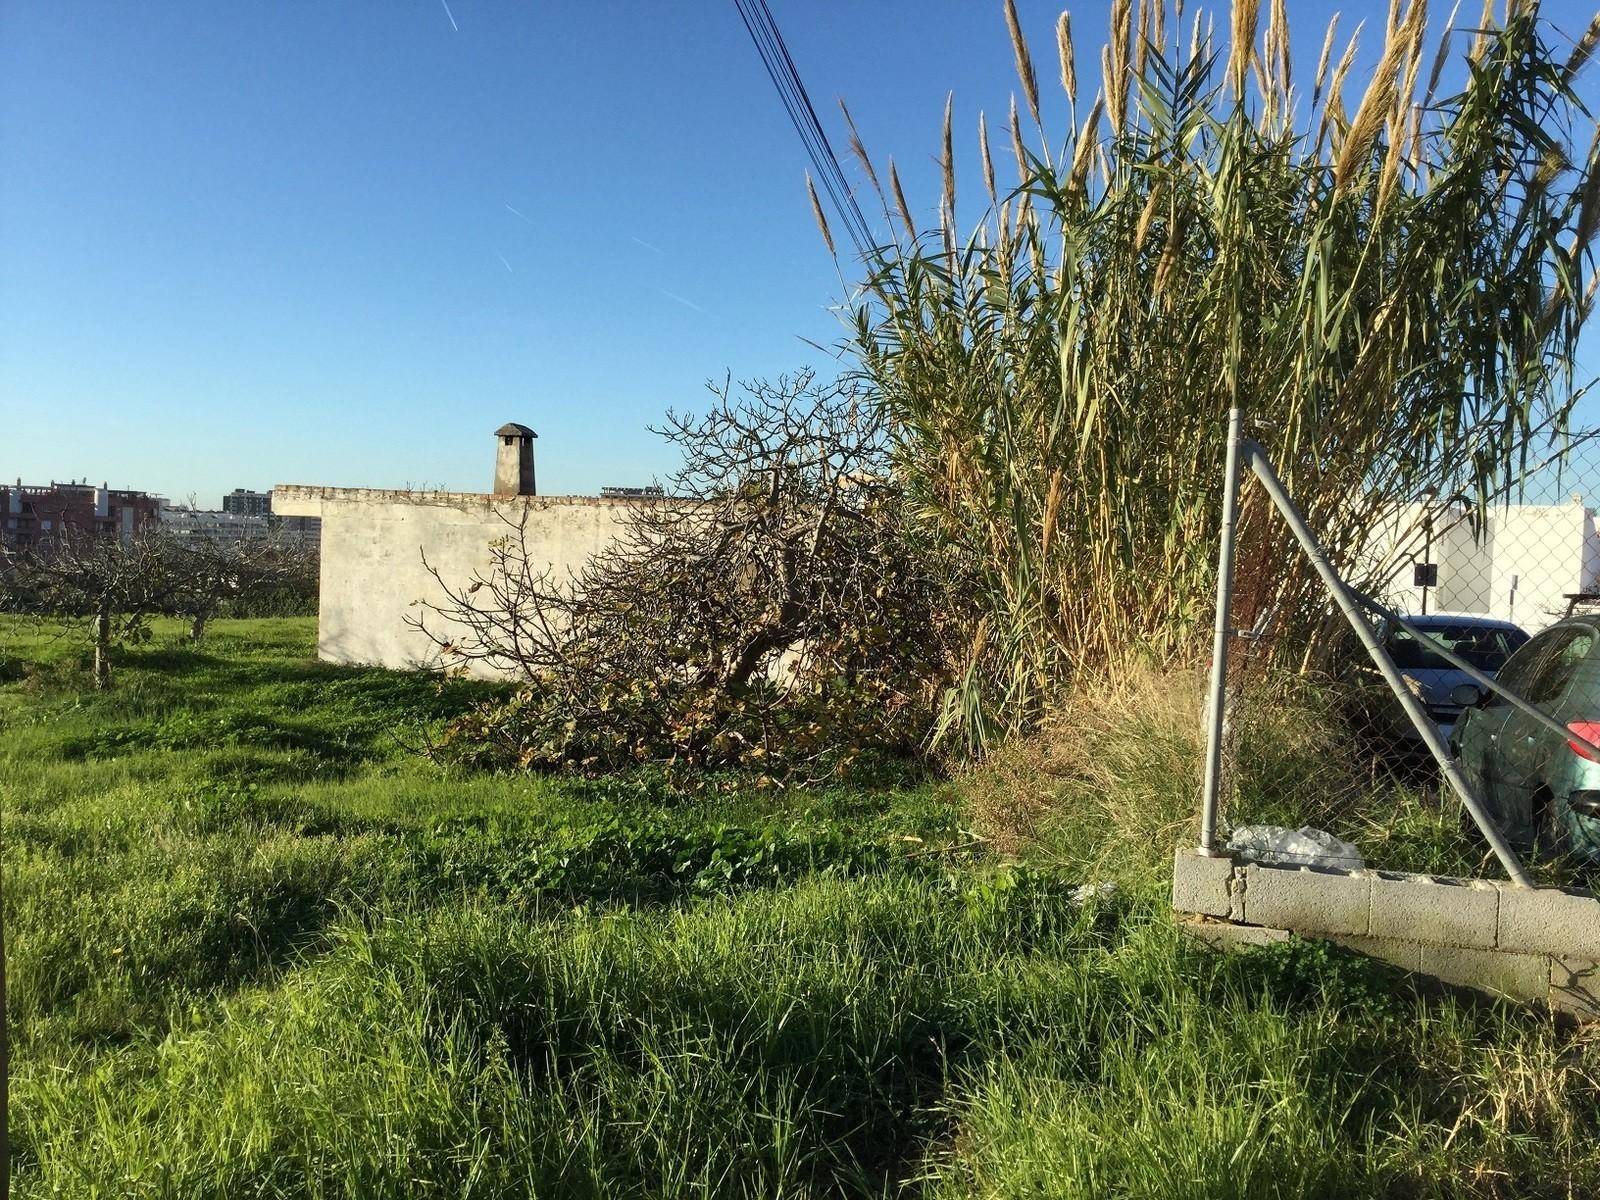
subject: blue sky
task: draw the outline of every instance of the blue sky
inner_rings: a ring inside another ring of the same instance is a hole
[[[539,431],[540,490],[557,494],[646,481],[669,463],[647,426],[667,407],[699,405],[707,377],[769,375],[830,361],[807,343],[835,344],[841,282],[816,233],[803,190],[804,157],[730,0],[668,3],[430,0],[5,1],[0,22],[0,478],[105,480],[214,504],[223,490],[290,482],[485,490],[492,475],[492,429],[510,418]],[[834,97],[847,99],[875,156],[895,155],[915,204],[930,212],[944,92],[955,89],[961,154],[973,151],[977,109],[1003,114],[1015,78],[998,0],[769,0],[811,92],[835,133]],[[1053,2],[1020,4],[1044,79],[1053,79]],[[1332,4],[1294,3],[1298,52],[1314,56]],[[1073,6],[1079,47],[1101,43],[1105,4]],[[1344,24],[1380,25],[1386,4],[1347,3]],[[1593,10],[1572,2],[1545,11],[1575,33]]]

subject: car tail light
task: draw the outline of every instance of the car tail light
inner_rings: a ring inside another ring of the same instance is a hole
[[[1568,730],[1588,742],[1600,745],[1600,722],[1592,721],[1575,721],[1567,723]],[[1600,761],[1600,757],[1590,747],[1578,741],[1569,739],[1568,746],[1576,754],[1591,761]]]

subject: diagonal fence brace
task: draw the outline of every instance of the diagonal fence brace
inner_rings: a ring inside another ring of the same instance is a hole
[[[1240,464],[1248,465],[1265,491],[1430,752],[1514,884],[1525,888],[1533,886],[1520,860],[1490,817],[1449,751],[1440,732],[1409,687],[1360,610],[1363,599],[1339,577],[1260,445],[1240,436],[1240,412],[1231,409],[1215,634],[1208,713],[1206,773],[1202,800],[1201,853],[1215,856],[1215,827],[1220,787],[1220,760],[1225,717],[1225,690],[1228,626],[1231,610],[1233,570],[1233,536],[1237,518],[1237,492]]]

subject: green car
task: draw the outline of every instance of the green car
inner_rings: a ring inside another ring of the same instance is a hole
[[[1452,732],[1452,749],[1498,825],[1512,842],[1553,851],[1568,851],[1600,862],[1600,764],[1589,749],[1564,737],[1514,707],[1498,694],[1489,694],[1464,712]],[[1507,660],[1496,680],[1587,741],[1600,743],[1600,624],[1589,618],[1568,618],[1538,633]]]

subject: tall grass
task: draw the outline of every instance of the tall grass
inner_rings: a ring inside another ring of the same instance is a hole
[[[1144,905],[1075,911],[1060,888],[952,891],[917,882],[823,880],[675,912],[592,913],[533,923],[506,912],[468,910],[394,919],[373,933],[347,927],[330,953],[267,989],[244,992],[153,1043],[134,1043],[69,1074],[28,1067],[16,1081],[26,1195],[349,1197],[980,1195],[995,1196],[1574,1195],[1600,1184],[1593,1096],[1597,1048],[1524,1015],[1411,996],[1393,973],[1303,944],[1233,960],[1194,947]]]
[[[1166,881],[1172,846],[1193,839],[1202,748],[1199,721],[1205,680],[1200,670],[1127,660],[1100,679],[1080,681],[1034,735],[995,747],[982,766],[965,774],[959,783],[979,825],[1005,851],[1062,864],[1087,865],[1095,875],[1158,886]],[[1235,702],[1239,737],[1224,821],[1349,826],[1358,813],[1396,800],[1392,781],[1365,776],[1336,692],[1314,681],[1281,672],[1253,682]]]
[[[1027,117],[1010,120],[1021,186],[998,188],[984,124],[982,218],[967,234],[957,218],[952,140],[943,138],[944,185],[932,229],[912,225],[895,173],[885,220],[903,219],[908,235],[873,255],[854,320],[853,352],[900,428],[904,467],[926,521],[967,556],[974,635],[944,723],[976,745],[1037,718],[1061,680],[1139,649],[1166,660],[1195,662],[1211,602],[1226,410],[1239,405],[1342,568],[1355,570],[1377,514],[1442,482],[1488,502],[1516,476],[1533,441],[1562,437],[1573,399],[1572,349],[1593,295],[1591,240],[1600,217],[1600,178],[1591,122],[1570,90],[1594,38],[1570,54],[1553,46],[1537,2],[1511,4],[1503,22],[1430,36],[1422,2],[1391,6],[1378,63],[1362,87],[1350,72],[1355,48],[1329,28],[1315,79],[1293,79],[1287,5],[1235,2],[1224,45],[1200,11],[1182,26],[1163,3],[1114,3],[1097,95],[1080,97],[1070,21],[1058,26],[1058,52],[1072,126],[1064,140],[1047,134],[1034,62],[1008,0],[1006,9]],[[1247,492],[1240,543],[1239,617],[1245,625],[1265,616],[1277,655],[1303,657],[1326,609],[1317,584],[1258,495]]]
[[[13,1188],[18,1197],[422,1197],[1195,1196],[1350,1195],[1567,1197],[1600,1193],[1600,1045],[1533,1012],[1417,993],[1384,967],[1304,942],[1226,958],[1191,944],[1171,921],[1158,871],[1187,803],[1196,684],[1152,671],[1124,675],[1119,722],[1106,703],[1077,712],[1033,781],[1061,788],[1053,813],[1016,842],[1022,865],[969,846],[999,828],[965,783],[888,792],[768,792],[729,786],[682,793],[651,774],[589,780],[455,774],[421,760],[389,731],[444,717],[471,697],[421,677],[316,664],[310,621],[220,622],[197,650],[176,623],[157,622],[155,643],[130,649],[116,694],[93,693],[77,647],[0,629],[0,787],[7,809],[0,863],[11,979]],[[1261,716],[1279,724],[1275,755],[1241,763],[1240,784],[1311,798],[1323,761],[1314,698],[1286,692]],[[1122,885],[1086,901],[1077,888],[1099,869]]]
[[[1035,732],[995,746],[981,765],[962,773],[956,784],[975,827],[1001,852],[1153,890],[1167,886],[1173,845],[1193,844],[1197,834],[1195,801],[1203,752],[1200,721],[1206,675],[1202,669],[1127,659],[1102,677],[1080,679]],[[1449,793],[1441,794],[1431,770],[1361,733],[1367,697],[1315,674],[1273,670],[1247,682],[1235,699],[1233,720],[1237,733],[1221,815],[1224,832],[1245,824],[1314,825],[1356,844],[1370,867],[1469,877],[1495,873],[1492,855]],[[1529,864],[1543,884],[1594,886],[1593,872],[1568,858],[1546,857]]]

